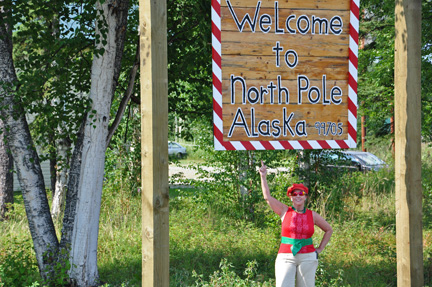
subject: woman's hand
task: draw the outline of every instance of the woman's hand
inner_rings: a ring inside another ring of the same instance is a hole
[[[262,164],[260,168],[259,167],[259,171],[260,175],[265,177],[267,174],[267,168],[264,164],[264,163],[261,159],[261,164]]]
[[[259,168],[259,172],[261,176],[261,184],[263,195],[264,198],[269,205],[275,213],[281,216],[287,212],[288,208],[288,207],[270,195],[270,191],[268,185],[266,176],[267,174],[267,168],[262,160],[261,161],[261,167]]]

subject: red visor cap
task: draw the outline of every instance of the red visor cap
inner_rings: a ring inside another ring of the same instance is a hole
[[[308,188],[302,184],[294,184],[288,188],[287,191],[287,196],[290,196],[292,192],[294,192],[296,190],[302,190],[306,192],[307,195],[308,193]]]

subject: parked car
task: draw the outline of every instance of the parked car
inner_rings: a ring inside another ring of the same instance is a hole
[[[389,166],[385,162],[373,154],[368,152],[358,151],[344,150],[342,151],[331,151],[322,153],[321,155],[327,162],[325,163],[329,168],[344,169],[362,171],[369,171],[373,170],[376,171]]]
[[[187,155],[187,151],[186,148],[175,142],[169,142],[168,145],[168,152],[169,156],[174,156],[179,159],[184,157]]]

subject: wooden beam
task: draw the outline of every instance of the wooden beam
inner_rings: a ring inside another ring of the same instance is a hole
[[[396,0],[395,17],[396,17],[395,26],[396,32],[395,49],[395,158],[396,194],[396,234],[397,256],[397,286],[423,286],[424,281],[423,276],[422,217],[421,155],[421,40],[421,0]]]
[[[168,173],[168,92],[167,69],[167,47],[166,0],[139,0],[140,32],[140,72],[141,94],[141,114],[142,190],[142,286],[151,287],[169,287],[169,196]]]

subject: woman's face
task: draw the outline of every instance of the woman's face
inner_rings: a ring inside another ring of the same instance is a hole
[[[301,205],[305,203],[306,197],[306,192],[302,190],[294,190],[291,194],[290,198],[293,203],[297,205]]]

